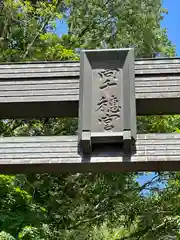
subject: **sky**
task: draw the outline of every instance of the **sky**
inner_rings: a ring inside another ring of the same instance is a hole
[[[168,36],[172,43],[176,46],[176,50],[177,56],[179,56],[180,58],[180,30],[179,32],[180,26],[180,0],[162,0],[163,7],[167,9],[168,10],[168,14],[166,15],[165,16],[161,23],[161,27],[166,28],[167,30]],[[57,29],[56,33],[60,36],[64,33],[67,33],[68,30],[67,26],[64,21],[58,21],[57,24]],[[154,174],[152,173],[150,174],[146,174],[137,179],[140,184],[143,184],[148,181],[154,177]]]
[[[176,51],[178,56],[180,56],[180,19],[180,0],[163,0],[163,7],[168,9],[168,15],[166,15],[164,19],[161,23],[161,25],[162,27],[167,29],[169,38],[176,47]]]
[[[58,36],[62,36],[62,34],[64,34],[68,32],[68,28],[67,25],[66,25],[64,20],[60,21],[57,21],[56,24],[56,34],[57,32]]]

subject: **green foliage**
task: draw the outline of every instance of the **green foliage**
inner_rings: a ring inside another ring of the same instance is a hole
[[[81,240],[118,240],[125,236],[129,234],[129,232],[125,227],[121,227],[112,229],[108,228],[110,227],[105,223],[99,227],[95,226],[92,227],[92,229],[76,230],[71,230],[61,231],[59,240],[60,239],[69,240],[83,239]]]
[[[69,33],[70,38],[76,39],[74,42],[75,46],[85,48],[110,48],[131,47],[135,47],[135,52],[137,57],[154,57],[157,53],[169,56],[174,56],[175,50],[167,36],[166,30],[160,28],[160,20],[162,20],[164,15],[167,11],[161,7],[161,0],[132,0],[96,1],[92,0],[88,1],[80,0],[71,0],[70,5],[70,15],[68,20],[70,32]]]
[[[13,235],[15,235],[24,227],[28,224],[32,223],[37,225],[38,227],[39,225],[39,220],[41,219],[45,219],[45,213],[46,213],[45,209],[38,205],[37,203],[33,202],[32,196],[26,191],[20,188],[16,183],[16,181],[15,176],[1,175],[0,176],[0,228],[9,233]]]
[[[58,36],[52,33],[44,33],[39,36],[40,41],[37,48],[35,49],[34,56],[36,56],[36,59],[34,60],[50,60],[48,61],[55,60],[79,60],[79,56],[77,54],[76,55],[72,49],[67,49],[62,45],[61,41]]]
[[[71,174],[32,174],[11,176],[0,175],[0,240],[11,240],[15,239],[24,240],[56,240],[63,239],[104,240],[167,239],[180,239],[179,228],[179,175],[166,173],[157,174],[153,180],[141,186],[136,182],[136,178],[139,173],[129,173],[119,174],[101,173]],[[138,57],[151,57],[158,53],[162,56],[174,56],[175,50],[168,38],[165,30],[160,28],[160,21],[167,10],[161,8],[160,0],[134,0],[94,1],[70,0],[66,1],[4,0],[0,7],[0,62],[39,60],[78,60],[79,56],[74,49],[81,48],[125,47],[134,46]],[[8,119],[0,121],[0,136],[10,136],[65,135],[75,134],[77,127],[77,119],[67,118],[19,120]],[[138,117],[138,128],[140,132],[172,132],[180,129],[178,116]],[[69,33],[60,38],[53,32],[56,27],[56,19],[66,18],[68,14]],[[168,180],[167,188],[162,192],[152,184]],[[147,196],[140,195],[145,188],[151,192]]]
[[[18,235],[19,239],[22,240],[40,240],[40,236],[38,235],[40,235],[38,229],[30,226],[26,226]]]
[[[46,119],[42,118],[44,119],[21,120],[15,120],[9,119],[5,121],[0,121],[0,135],[3,136],[39,136],[60,135],[74,135],[77,129],[77,119],[75,118],[50,118]]]
[[[179,132],[180,126],[180,116],[176,115],[174,116],[157,116],[139,117],[137,118],[138,124],[138,128],[139,132],[148,133],[160,133],[175,132]]]
[[[1,232],[0,233],[0,240],[15,240],[15,238],[11,235],[10,234],[3,231]]]
[[[41,1],[34,5],[31,4],[31,1],[25,0],[27,1],[20,0],[16,1],[12,0],[4,0],[2,6],[0,10],[1,14],[0,19],[0,52],[1,50],[0,59],[1,62],[15,61],[38,60],[64,60],[77,59],[76,54],[70,49],[65,49],[60,42],[59,38],[54,34],[52,32],[56,26],[54,24],[56,19],[62,19],[65,9],[65,4],[61,1],[56,0],[50,1]],[[62,9],[62,14],[58,11]],[[47,33],[47,30],[51,32]]]

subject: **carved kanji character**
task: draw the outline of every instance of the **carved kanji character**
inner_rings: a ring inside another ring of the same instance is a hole
[[[117,80],[116,74],[118,70],[119,69],[106,69],[104,70],[100,72],[99,73],[100,77],[101,75],[102,82],[102,86],[101,84],[100,89],[103,89],[109,86],[113,86],[118,84],[117,83],[118,79]]]
[[[118,98],[116,96],[112,95],[109,101],[109,107],[108,111],[111,116],[116,119],[120,117],[120,107],[118,103]]]
[[[100,111],[104,113],[98,118],[99,122],[104,124],[104,129],[107,131],[111,131],[114,127],[113,122],[114,118],[115,120],[119,118],[120,118],[120,107],[118,102],[118,98],[114,95],[112,95],[109,99],[103,95],[97,104],[98,107],[96,111]]]
[[[105,97],[103,95],[97,104],[98,108],[97,107],[97,111],[100,110],[101,111],[105,111],[105,109],[108,105],[108,99]]]
[[[102,121],[104,124],[104,129],[107,131],[109,131],[113,129],[114,127],[112,123],[112,118],[107,115],[103,115],[105,116],[101,116],[99,119],[100,124]]]

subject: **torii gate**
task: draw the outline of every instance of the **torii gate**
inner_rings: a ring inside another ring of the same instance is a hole
[[[127,171],[147,171],[180,170],[180,134],[176,133],[152,134],[136,134],[136,115],[180,114],[180,59],[176,58],[139,59],[134,61],[133,49],[108,49],[106,50],[90,50],[81,52],[81,61],[45,62],[14,63],[0,64],[0,118],[66,117],[79,117],[79,125],[78,136],[8,137],[0,138],[0,173],[47,172],[59,172],[112,171],[116,172]]]

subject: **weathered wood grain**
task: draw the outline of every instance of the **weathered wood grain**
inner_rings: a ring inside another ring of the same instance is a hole
[[[77,136],[63,136],[41,137],[12,137],[0,138],[0,173],[47,172],[85,172],[90,171],[94,172],[105,171],[113,172],[132,171],[147,171],[180,170],[180,134],[176,133],[170,134],[142,134],[138,135],[136,145],[133,149],[132,155],[124,155],[119,146],[103,147],[95,148],[91,156],[87,157],[81,156],[78,152]]]
[[[12,118],[47,117],[51,115],[52,117],[61,116],[78,116],[79,85],[79,62],[68,62],[42,62],[20,63],[12,64],[14,63],[0,64],[0,118]],[[135,61],[135,81],[136,93],[137,115],[166,114],[180,114],[180,59],[176,58],[162,59],[141,59]]]

